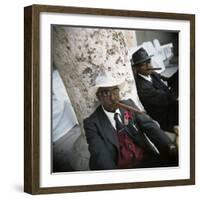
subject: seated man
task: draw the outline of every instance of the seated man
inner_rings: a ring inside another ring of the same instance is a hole
[[[135,77],[136,85],[138,93],[139,98],[148,114],[159,123],[162,129],[168,131],[173,131],[173,127],[178,124],[178,70],[172,77],[168,78],[164,77],[157,73],[153,69],[151,65],[151,58],[143,48],[138,49],[132,56],[132,67]],[[162,81],[163,80],[168,82],[168,86]]]
[[[91,157],[90,158],[90,169],[95,170],[125,169],[130,168],[152,167],[169,166],[178,166],[178,154],[177,148],[152,119],[146,114],[138,110],[132,100],[120,101],[126,105],[122,106],[118,103],[120,99],[119,94],[120,89],[124,84],[124,82],[117,82],[105,76],[100,78],[96,82],[95,92],[100,104],[100,105],[91,116],[84,120],[84,127]],[[149,140],[154,144],[157,149],[153,148],[153,144],[150,144]],[[127,104],[129,109],[125,109]],[[146,136],[148,136],[148,140]]]

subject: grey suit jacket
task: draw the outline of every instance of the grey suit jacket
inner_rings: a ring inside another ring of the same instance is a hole
[[[109,120],[103,110],[101,106],[99,106],[92,115],[88,118],[84,120],[84,127],[88,144],[89,144],[89,150],[91,155],[90,158],[90,168],[94,170],[102,170],[117,169],[117,163],[119,148],[118,138],[115,130],[112,126]],[[128,130],[127,132],[137,145],[143,148],[147,152],[153,153],[152,147],[146,139],[143,133],[144,132],[157,148],[161,154],[165,154],[168,150],[170,144],[173,144],[170,140],[151,118],[146,114],[140,114],[134,113],[133,117],[136,124],[139,129],[139,132],[134,131],[133,129]],[[136,107],[132,100],[121,101],[130,106]],[[120,109],[122,116],[122,120],[125,111],[124,109]]]

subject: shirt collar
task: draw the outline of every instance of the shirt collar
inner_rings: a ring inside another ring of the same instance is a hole
[[[146,80],[150,82],[152,82],[152,79],[150,75],[146,76],[143,75],[139,73],[137,74]]]
[[[106,111],[104,107],[102,105],[102,108],[106,115],[109,116],[114,117],[114,114],[117,113],[120,115],[121,115],[119,108],[117,108],[115,112],[110,112]]]
[[[115,128],[115,125],[114,114],[117,113],[119,114],[120,117],[121,115],[119,108],[115,110],[117,111],[113,112],[109,112],[105,110],[103,106],[102,107],[102,108],[104,112],[108,118],[114,128]],[[120,118],[119,120],[121,120]]]

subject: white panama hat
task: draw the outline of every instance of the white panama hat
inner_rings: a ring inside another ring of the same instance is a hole
[[[104,75],[97,76],[95,83],[95,84],[92,88],[91,86],[90,95],[96,97],[96,93],[98,89],[98,88],[103,87],[111,87],[118,86],[120,90],[124,88],[126,81],[125,83],[125,79],[119,79],[115,78],[110,75],[108,75],[104,74]]]

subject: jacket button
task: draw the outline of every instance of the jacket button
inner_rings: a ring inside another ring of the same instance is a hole
[[[134,157],[133,154],[130,154],[130,158],[133,158]]]
[[[128,144],[128,148],[131,149],[132,145],[130,144]]]

